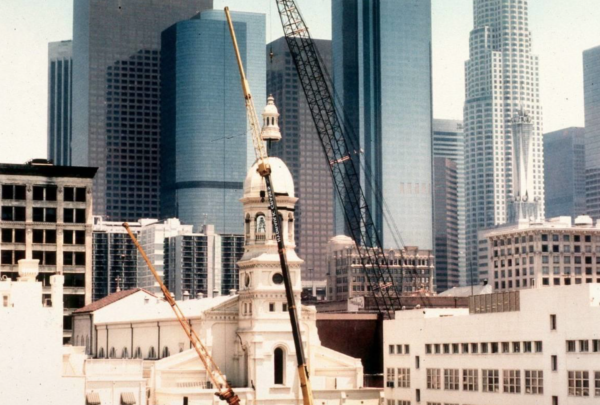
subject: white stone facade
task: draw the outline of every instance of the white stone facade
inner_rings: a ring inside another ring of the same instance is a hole
[[[468,309],[428,309],[397,312],[395,320],[384,321],[384,370],[386,382],[385,394],[388,404],[463,404],[484,405],[507,404],[531,405],[546,404],[600,404],[600,284],[588,284],[525,290],[512,293],[511,301],[502,307],[506,312],[498,312],[499,306],[484,305],[477,308],[478,313],[470,313]]]
[[[550,286],[570,285],[592,283],[600,283],[600,225],[593,226],[591,218],[584,216],[578,216],[573,226],[570,217],[559,217],[537,223],[527,223],[522,221],[519,225],[508,225],[480,232],[479,241],[479,268],[490,276],[489,282],[496,291],[512,291],[527,288],[542,288]]]

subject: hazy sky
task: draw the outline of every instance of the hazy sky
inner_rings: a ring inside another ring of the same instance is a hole
[[[46,156],[47,119],[47,42],[72,39],[72,0],[0,0],[0,162],[21,163],[32,158]],[[571,126],[584,126],[583,103],[582,50],[600,45],[600,5],[598,0],[529,0],[533,50],[540,58],[541,101],[544,115],[544,133]],[[433,68],[434,118],[461,119],[464,100],[464,63],[468,56],[468,39],[472,24],[472,0],[433,0]],[[314,38],[331,38],[331,0],[297,0]],[[234,10],[265,12],[272,23],[267,26],[267,40],[278,38],[282,33],[274,0],[215,0],[215,9],[228,5]]]

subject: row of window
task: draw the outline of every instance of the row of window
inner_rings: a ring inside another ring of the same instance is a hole
[[[45,229],[34,229],[32,232],[32,242],[36,244],[57,244],[57,234],[56,230]],[[25,233],[25,229],[13,229],[7,228],[1,230],[1,243],[26,243]],[[85,231],[63,230],[63,243],[66,244],[85,245]]]
[[[1,217],[2,221],[7,221],[22,222],[26,221],[26,207],[20,206],[2,206],[1,211]],[[50,208],[34,207],[32,210],[32,222],[40,222],[57,223],[57,208]],[[86,209],[81,209],[63,208],[63,223],[85,223],[86,219]]]
[[[18,264],[18,260],[25,259],[25,250],[0,250],[0,264],[5,265],[14,265]],[[85,252],[63,252],[63,266],[84,266],[86,263]],[[40,265],[55,266],[56,264],[57,253],[54,251],[34,251],[32,253],[32,259],[38,259]]]
[[[48,185],[46,186],[33,186],[32,191],[32,199],[35,201],[58,201],[58,187],[55,185]],[[27,190],[25,185],[18,185],[6,184],[2,186],[2,200],[26,200],[26,192]],[[63,187],[63,200],[70,202],[86,202],[86,187]]]
[[[589,340],[566,340],[566,351],[570,353],[576,352],[578,347],[578,352],[590,352]],[[596,353],[600,352],[600,339],[593,339],[592,342],[592,352]]]
[[[472,343],[465,343],[425,344],[425,354],[475,354],[482,353],[480,354],[517,353],[541,353],[543,349],[543,345],[542,341],[525,341],[523,342],[518,341],[514,342],[494,342]]]
[[[482,392],[500,393],[500,378],[502,374],[502,392],[518,394],[523,392],[526,394],[539,395],[543,394],[543,370],[525,370],[522,374],[521,370],[509,370],[487,369],[481,369],[481,386],[479,380],[479,369],[462,369],[462,380],[460,375],[461,369],[444,369],[434,368],[427,368],[426,373],[427,380],[426,385],[427,389],[456,391],[460,390],[467,391],[479,391],[480,387]],[[387,368],[386,381],[386,388],[410,388],[410,368]],[[524,391],[521,390],[524,382]]]

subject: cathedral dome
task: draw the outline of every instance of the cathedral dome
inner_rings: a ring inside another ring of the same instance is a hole
[[[281,159],[274,157],[268,157],[267,160],[271,167],[271,178],[273,185],[274,192],[278,195],[286,195],[290,197],[294,197],[294,185],[293,178],[287,166]],[[244,182],[244,198],[251,197],[259,197],[261,191],[265,191],[265,185],[264,180],[257,171],[258,165],[258,160],[250,169]]]

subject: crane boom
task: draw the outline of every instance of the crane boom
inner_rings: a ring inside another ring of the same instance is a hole
[[[303,18],[294,0],[276,0],[278,10],[287,44],[294,63],[320,140],[333,178],[334,187],[341,202],[348,231],[355,242],[368,283],[379,311],[389,318],[393,318],[394,309],[401,308],[400,297],[402,290],[394,282],[371,211],[360,182],[360,157],[351,146],[351,140],[346,133],[334,104],[334,100],[321,67],[316,49]]]
[[[206,372],[217,391],[216,395],[222,400],[226,401],[230,405],[238,405],[240,401],[239,397],[235,394],[227,382],[225,377],[220,370],[208,352],[206,348],[172,296],[168,289],[164,284],[143,249],[132,232],[128,223],[123,223],[123,226],[126,230],[129,236],[140,253],[161,289],[166,300],[169,304],[174,312],[180,324],[198,355],[205,368]]]
[[[258,163],[258,172],[265,182],[266,191],[273,222],[273,229],[277,243],[280,262],[284,283],[286,296],[297,360],[297,367],[303,398],[304,405],[313,405],[313,399],[308,368],[305,357],[296,305],[287,258],[284,240],[281,234],[281,224],[271,179],[271,168],[267,159],[267,153],[260,135],[260,127],[249,85],[244,70],[231,17],[229,12],[229,8],[225,6],[225,12],[239,69],[246,108],[248,120],[251,126],[253,143]]]

